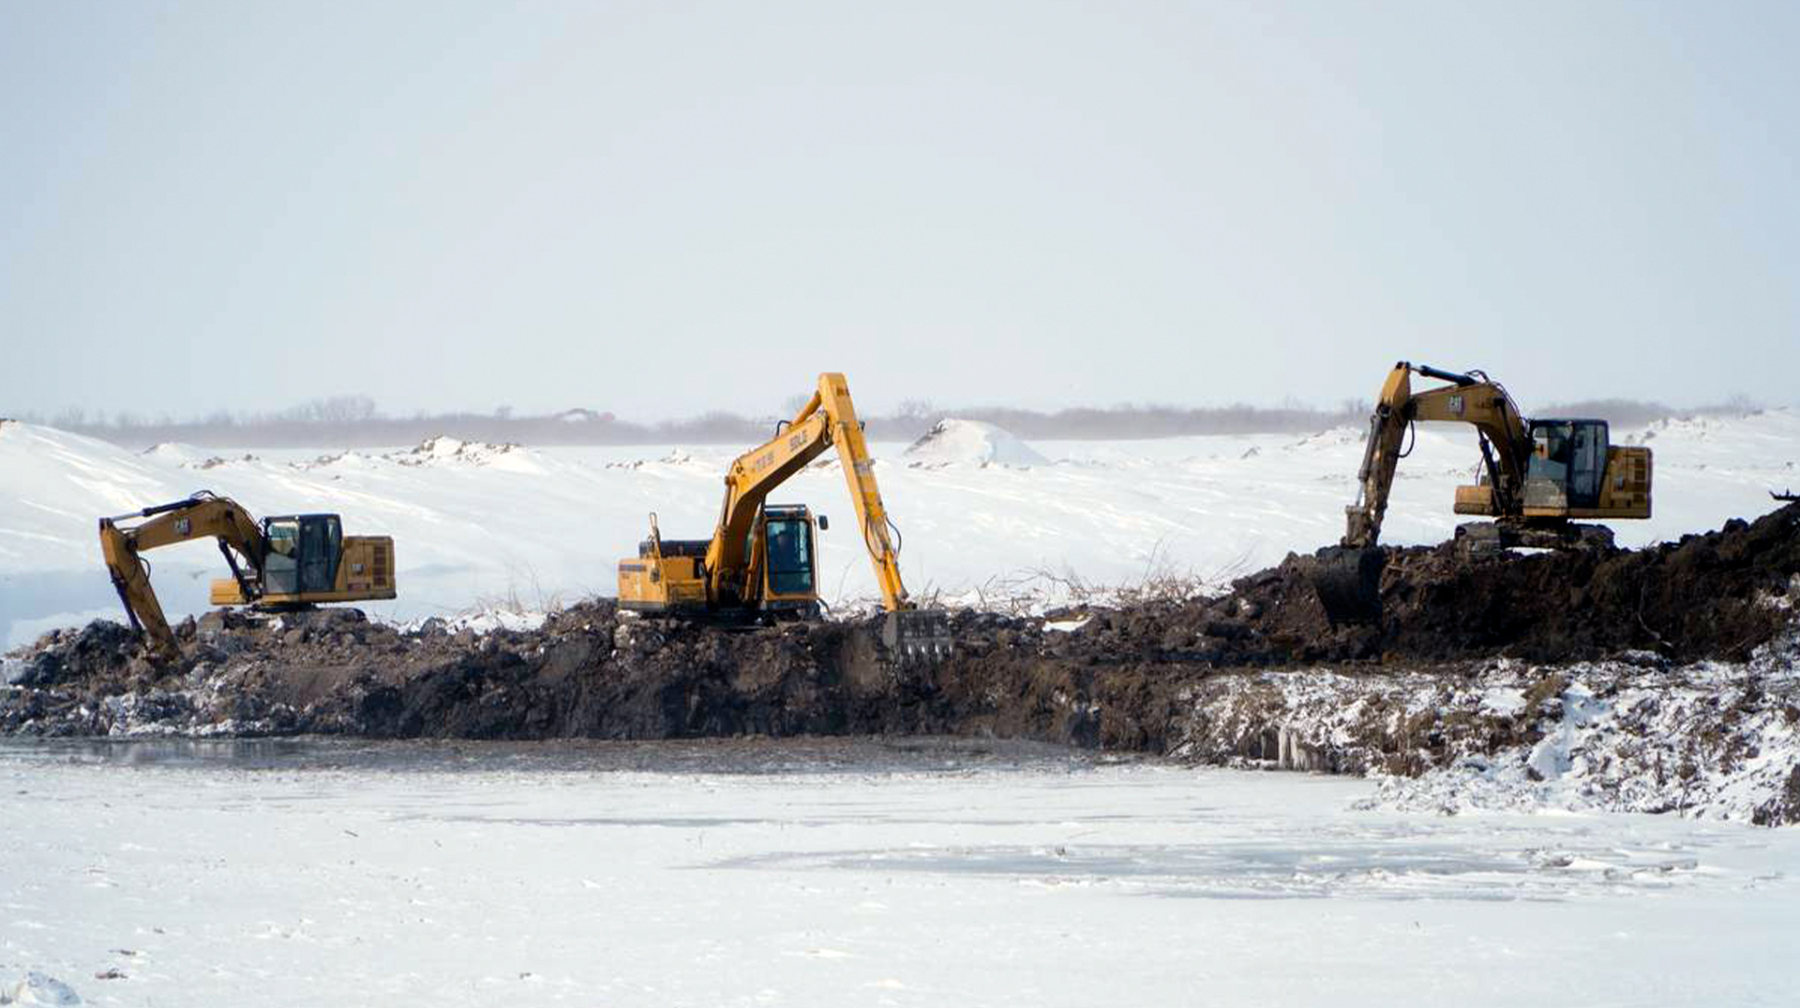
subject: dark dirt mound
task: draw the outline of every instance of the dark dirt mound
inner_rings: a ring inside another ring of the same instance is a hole
[[[1435,662],[1502,656],[1542,662],[1590,659],[1627,650],[1653,651],[1671,660],[1740,659],[1776,634],[1792,616],[1783,604],[1800,573],[1800,507],[1791,505],[1751,523],[1733,519],[1723,529],[1642,550],[1468,556],[1449,543],[1429,548],[1389,548],[1381,578],[1379,619],[1371,625],[1332,624],[1314,589],[1312,557],[1291,556],[1279,566],[1240,579],[1224,597],[1102,614],[1074,636],[1068,654],[1108,662],[1146,660],[1237,666],[1369,660]]]
[[[0,690],[0,733],[96,734],[168,731],[238,734],[323,733],[380,736],[671,738],[752,734],[983,733],[1114,748],[1163,751],[1193,707],[1196,685],[1219,676],[1328,663],[1342,671],[1383,666],[1457,675],[1471,663],[1506,655],[1536,662],[1573,661],[1632,650],[1655,660],[1740,659],[1789,623],[1800,592],[1800,505],[1643,551],[1467,558],[1446,547],[1389,550],[1382,582],[1380,622],[1370,626],[1334,625],[1325,617],[1301,556],[1241,580],[1224,597],[1083,612],[1087,622],[1069,633],[1046,628],[1044,620],[962,611],[951,618],[957,653],[938,665],[886,661],[872,622],[803,623],[744,631],[621,615],[607,599],[575,606],[530,632],[453,632],[437,622],[404,634],[344,608],[275,618],[217,612],[181,628],[185,658],[174,670],[147,665],[121,626],[105,623],[48,636],[24,655],[19,688]]]

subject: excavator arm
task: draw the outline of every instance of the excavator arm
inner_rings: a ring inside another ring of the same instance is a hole
[[[862,430],[842,373],[825,373],[820,376],[817,388],[798,414],[774,439],[736,458],[725,478],[726,489],[718,525],[707,551],[708,593],[716,603],[742,595],[748,562],[744,547],[758,511],[770,493],[830,447],[836,445],[865,545],[875,570],[885,609],[890,612],[914,609],[899,574],[898,556]]]
[[[1476,427],[1493,500],[1490,513],[1506,513],[1523,492],[1531,442],[1528,426],[1504,388],[1480,372],[1458,373],[1402,361],[1397,363],[1384,383],[1371,420],[1363,461],[1358,473],[1358,498],[1346,511],[1346,531],[1340,545],[1354,550],[1376,546],[1408,428],[1416,421],[1464,422]],[[1411,390],[1412,373],[1452,383],[1416,393]]]
[[[140,555],[152,549],[200,538],[215,537],[244,598],[255,598],[260,592],[261,567],[265,544],[258,522],[232,500],[205,493],[186,499],[99,520],[99,533],[104,561],[134,630],[144,635],[152,651],[163,661],[179,658],[177,642],[150,582],[148,562]],[[117,523],[138,518],[149,519],[134,526],[122,527]]]

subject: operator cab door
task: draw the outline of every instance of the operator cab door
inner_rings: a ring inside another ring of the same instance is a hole
[[[1573,422],[1573,458],[1568,491],[1569,503],[1572,508],[1594,508],[1598,506],[1603,486],[1608,454],[1609,429],[1604,421],[1588,420]]]
[[[804,516],[789,518],[769,517],[765,524],[765,553],[768,591],[771,596],[813,596],[815,579],[812,523]]]
[[[337,515],[308,515],[301,517],[300,592],[305,593],[328,593],[334,590],[338,563],[341,553],[341,523]]]

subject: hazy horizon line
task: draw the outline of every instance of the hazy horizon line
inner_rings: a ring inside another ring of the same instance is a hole
[[[186,419],[139,417],[127,410],[109,414],[72,408],[50,417],[32,411],[12,418],[133,447],[182,442],[203,447],[312,447],[322,444],[367,447],[415,443],[437,435],[482,441],[562,445],[649,444],[671,442],[719,444],[757,443],[802,406],[798,396],[779,414],[749,415],[720,409],[663,420],[638,420],[580,407],[547,413],[518,414],[504,407],[482,413],[471,410],[385,414],[368,396],[339,396],[267,413],[234,413],[222,410]],[[1277,406],[1236,403],[1218,406],[1175,406],[1150,403],[1061,407],[1049,410],[996,406],[938,407],[924,400],[910,400],[894,410],[861,417],[872,440],[913,440],[946,418],[992,423],[1019,437],[1058,440],[1122,440],[1219,434],[1306,433],[1364,423],[1371,409],[1368,401],[1346,400],[1331,408],[1291,401]],[[1553,404],[1526,415],[1595,417],[1625,429],[1660,420],[1727,414],[1748,415],[1776,407],[1740,395],[1723,402],[1681,408],[1646,399],[1593,399]]]

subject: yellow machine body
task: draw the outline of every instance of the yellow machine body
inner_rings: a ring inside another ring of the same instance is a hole
[[[253,605],[262,608],[289,608],[331,603],[392,599],[396,597],[394,574],[394,548],[392,536],[345,536],[333,586],[330,590],[265,593],[256,598],[246,597],[240,582],[231,578],[214,579],[210,584],[209,602],[216,606]]]
[[[1648,519],[1651,515],[1652,455],[1650,449],[1641,447],[1610,446],[1598,498],[1592,506],[1571,506],[1566,489],[1556,481],[1527,478],[1520,513],[1524,518],[1583,520],[1614,519]],[[1454,513],[1475,516],[1502,517],[1496,502],[1492,484],[1484,479],[1477,485],[1456,487]]]
[[[757,612],[814,615],[818,607],[816,534],[821,522],[804,506],[768,506],[761,507],[752,526],[745,552],[744,578]],[[653,515],[651,536],[639,544],[638,556],[618,564],[618,594],[621,608],[644,612],[704,612],[710,608],[704,555],[710,541],[663,541]]]

